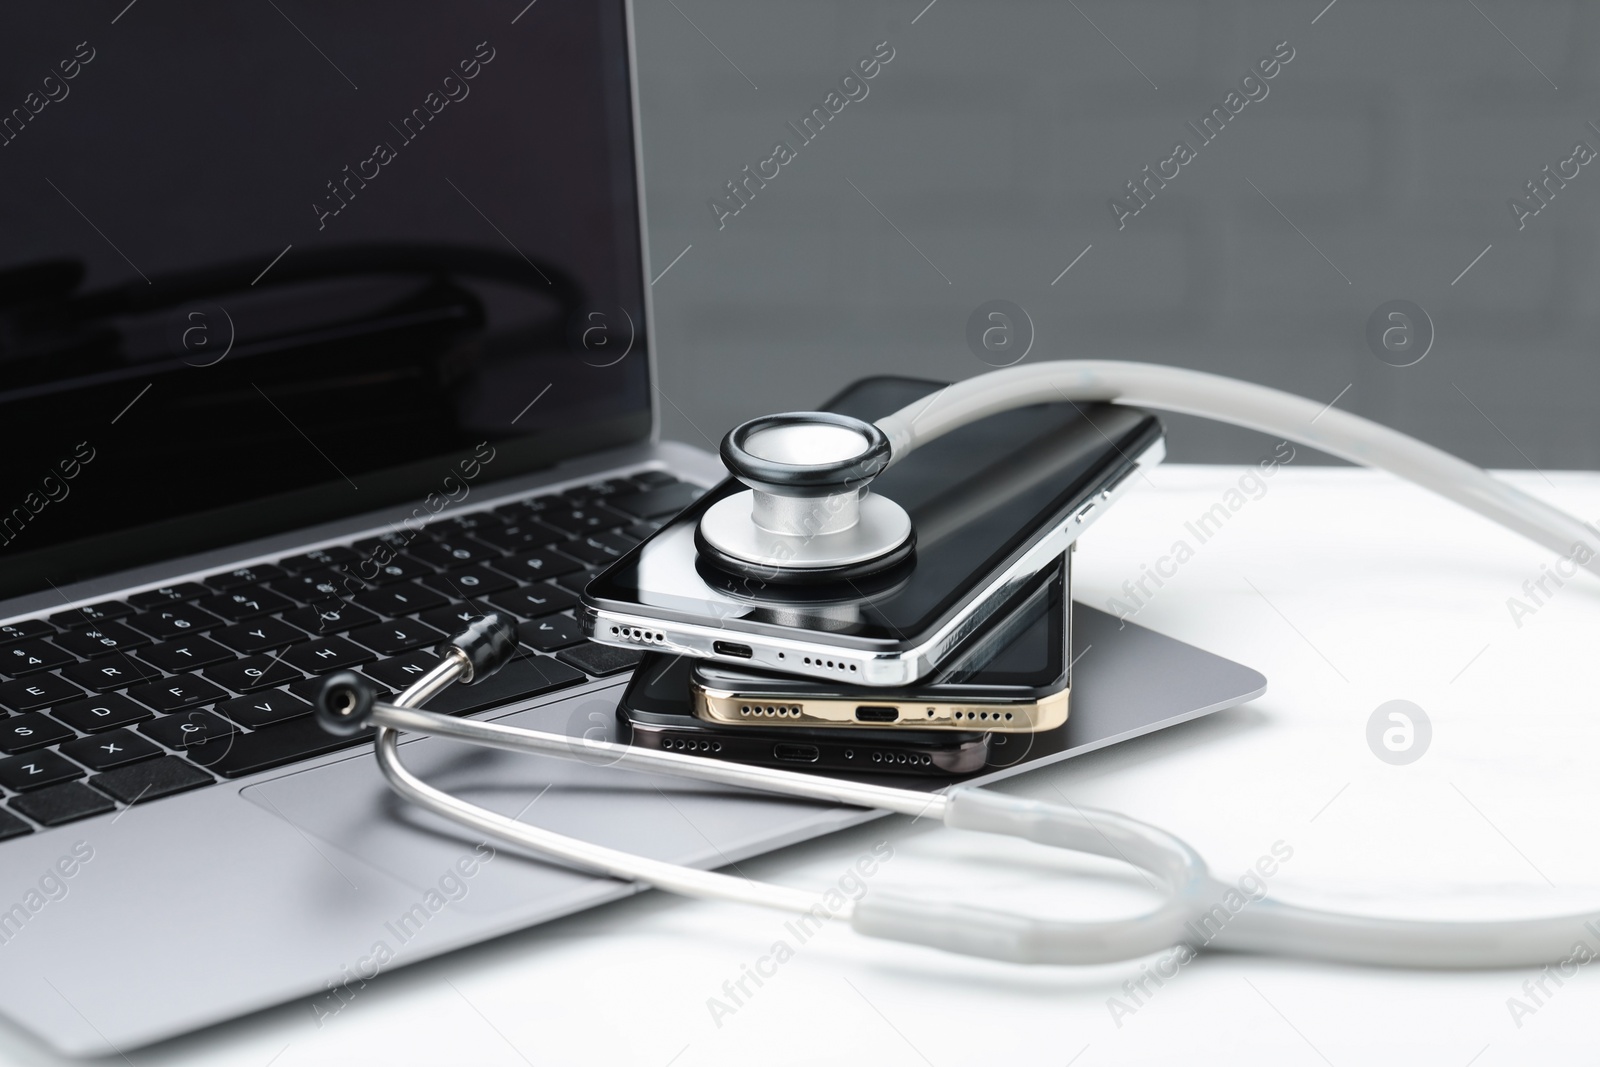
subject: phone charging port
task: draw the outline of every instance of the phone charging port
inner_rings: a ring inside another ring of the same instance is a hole
[[[859,721],[863,722],[884,723],[897,721],[899,713],[897,708],[888,706],[857,706],[854,717]]]
[[[779,743],[774,746],[773,754],[775,759],[786,762],[809,763],[817,762],[820,757],[819,749],[812,745],[789,743]]]
[[[749,659],[753,657],[753,649],[747,645],[722,641],[714,641],[713,649],[716,654],[736,658]]]

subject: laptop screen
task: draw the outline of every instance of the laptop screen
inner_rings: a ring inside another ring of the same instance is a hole
[[[113,0],[104,3],[28,5],[0,16],[0,596],[23,592],[434,494],[458,500],[473,485],[649,435],[651,406],[626,14],[624,0],[540,0],[532,4],[376,2]]]

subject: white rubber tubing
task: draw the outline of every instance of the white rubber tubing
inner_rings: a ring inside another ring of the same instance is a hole
[[[1095,964],[1142,957],[1176,945],[1369,965],[1417,968],[1532,967],[1564,960],[1600,926],[1600,911],[1543,917],[1478,921],[1389,919],[1324,911],[1247,896],[1240,889],[1212,878],[1200,856],[1185,842],[1151,825],[1105,810],[1060,806],[971,787],[950,791],[943,821],[949,827],[1024,838],[1036,843],[1115,859],[1143,869],[1161,881],[1164,899],[1155,909],[1130,918],[1089,920],[1029,915],[949,900],[923,890],[876,887],[855,905],[850,924],[864,935],[920,944],[962,954],[1025,964]]]
[[[951,828],[1017,837],[1048,846],[1101,856],[1139,867],[1162,883],[1164,900],[1143,914],[1115,920],[1037,916],[944,899],[923,890],[876,888],[852,906],[831,909],[820,916],[846,919],[861,934],[1022,964],[1093,964],[1138,958],[1178,945],[1393,966],[1464,967],[1533,965],[1562,960],[1600,912],[1546,918],[1482,922],[1439,922],[1382,919],[1311,910],[1263,899],[1246,903],[1236,888],[1216,881],[1194,849],[1165,831],[1117,813],[1075,806],[1067,807],[971,788],[958,788],[943,797],[641,750],[406,709],[427,695],[407,690],[391,707],[376,740],[379,763],[390,784],[403,797],[470,830],[580,868],[700,898],[763,906],[800,914],[815,913],[820,901],[811,893],[639,856],[532,826],[454,797],[418,779],[399,761],[398,730],[589,762],[603,755],[627,768],[742,785],[790,796],[838,792],[832,799],[904,810],[920,806],[941,808],[942,821]]]
[[[1443,496],[1600,574],[1600,531],[1570,515],[1490,476],[1487,472],[1434,447],[1359,416],[1285,392],[1213,374],[1155,364],[1114,361],[1057,361],[1001,369],[953,384],[878,421],[891,443],[891,464],[930,440],[977,420],[1028,405],[1057,401],[1114,402],[1203,417],[1270,434],[1363,466],[1383,470]]]

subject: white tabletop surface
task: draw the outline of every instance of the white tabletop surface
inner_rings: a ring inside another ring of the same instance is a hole
[[[1077,559],[1075,598],[1099,607],[1185,539],[1195,551],[1137,612],[1137,622],[1262,670],[1269,692],[1251,705],[1005,783],[1004,790],[1119,810],[1176,832],[1198,848],[1221,877],[1238,876],[1276,844],[1293,852],[1268,885],[1282,899],[1394,915],[1508,916],[1600,908],[1600,581],[1582,575],[1534,601],[1522,590],[1558,557],[1384,475],[1290,464],[1235,496],[1246,468],[1163,467],[1086,536]],[[248,1067],[369,1064],[883,1065],[1208,1063],[1493,1065],[1596,1056],[1600,963],[1527,994],[1531,970],[1457,973],[1366,969],[1254,957],[1204,955],[1136,1001],[1122,988],[1153,960],[1089,967],[1015,967],[864,939],[837,925],[800,944],[776,913],[651,894],[382,976],[321,1025],[302,1002],[128,1056],[130,1063]],[[882,841],[894,850],[868,884],[918,885],[988,902],[1004,898],[1084,916],[1126,914],[1148,900],[1139,878],[1113,864],[1065,861],[1027,844],[991,841],[898,817],[742,865],[746,875],[823,890]],[[1433,725],[1427,753],[1404,767],[1382,762],[1367,745],[1367,722],[1379,705],[1398,698],[1420,705]],[[1519,473],[1504,477],[1589,521],[1600,519],[1600,473]],[[782,940],[795,952],[736,1005],[723,990]],[[62,1063],[8,1029],[0,1032],[0,1064]],[[1203,545],[1184,525],[1219,502],[1238,506]],[[1535,609],[1513,619],[1510,597]],[[713,996],[735,1009],[713,1016]]]

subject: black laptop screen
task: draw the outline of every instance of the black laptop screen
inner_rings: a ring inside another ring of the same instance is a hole
[[[102,3],[28,5],[0,13],[0,596],[439,493],[535,468],[570,455],[647,436],[650,392],[625,13],[622,0],[488,3],[112,0]]]

